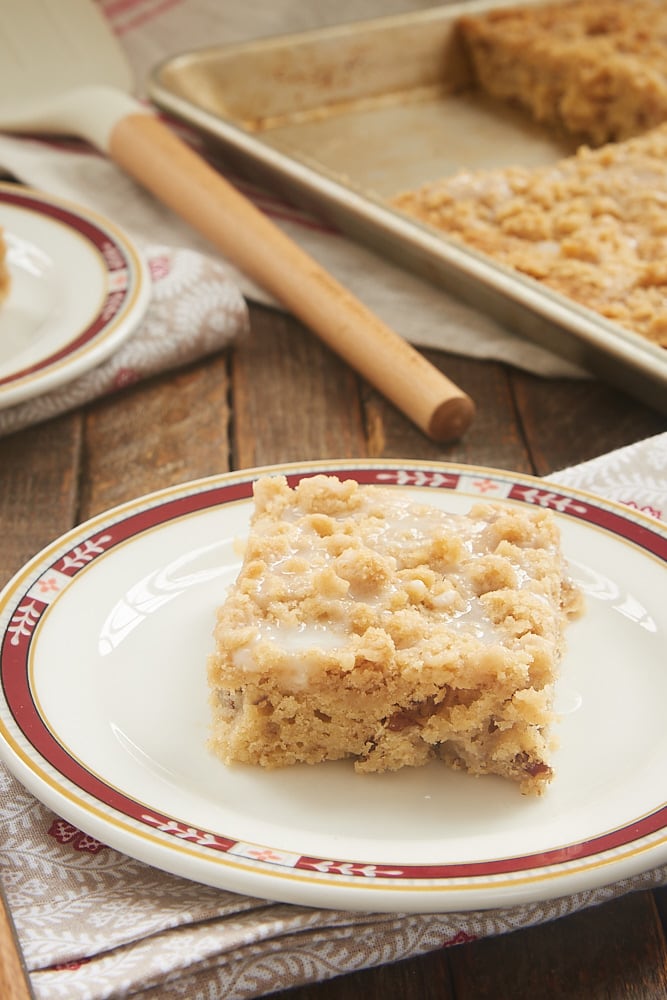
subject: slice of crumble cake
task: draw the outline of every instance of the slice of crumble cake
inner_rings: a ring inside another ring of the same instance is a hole
[[[293,490],[282,476],[260,478],[255,485],[255,504],[242,570],[216,615],[215,648],[208,665],[213,722],[211,747],[226,763],[245,762],[271,767],[352,757],[357,772],[393,770],[439,758],[475,774],[495,773],[518,781],[523,792],[539,794],[553,775],[550,761],[553,687],[564,644],[564,625],[578,608],[578,593],[565,575],[556,521],[547,510],[479,503],[466,515],[451,514],[416,502],[403,491],[318,475],[302,479]]]

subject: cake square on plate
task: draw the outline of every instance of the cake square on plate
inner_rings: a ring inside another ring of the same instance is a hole
[[[539,794],[552,777],[552,700],[558,665],[563,652],[565,623],[579,609],[578,592],[567,578],[555,518],[546,509],[479,503],[463,516],[418,503],[402,491],[323,475],[304,478],[292,490],[283,476],[265,476],[254,483],[255,504],[242,569],[217,614],[214,651],[208,664],[213,723],[211,747],[227,763],[242,762],[272,767],[352,757],[357,772],[393,770],[439,758],[475,774],[495,773],[519,782],[522,792]]]

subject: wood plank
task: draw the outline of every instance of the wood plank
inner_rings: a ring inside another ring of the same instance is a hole
[[[654,896],[659,914],[663,925],[663,931],[667,940],[667,885],[655,891]]]
[[[478,361],[435,351],[425,351],[426,356],[474,399],[477,407],[475,418],[470,428],[460,440],[442,444],[433,443],[389,403],[368,386],[364,387],[363,397],[369,434],[369,451],[374,456],[421,459],[468,463],[531,473],[532,467],[528,451],[520,430],[517,426],[515,404],[507,370],[503,365]]]
[[[667,949],[650,892],[630,894],[620,899],[526,930],[490,938],[449,951],[457,1000],[496,1000],[500,997],[510,997],[514,1000],[532,1000],[536,997],[547,997],[551,1000],[623,1000],[663,1000],[667,995]]]
[[[234,468],[246,468],[268,464],[317,459],[366,456],[366,444],[362,428],[358,381],[354,373],[296,320],[281,313],[257,306],[251,308],[251,332],[234,346],[233,359],[234,442],[233,457]]]
[[[81,512],[82,519],[111,506],[163,487],[229,470],[229,425],[227,357],[221,354],[174,374],[161,376],[125,390],[121,397],[110,396],[89,407],[85,423],[85,463],[82,481]]]
[[[0,439],[0,521],[3,537],[0,553],[0,582],[4,584],[25,562],[45,545],[73,526],[77,515],[77,488],[82,436],[82,421],[79,415],[70,415],[39,424]]]
[[[598,381],[548,380],[513,370],[511,377],[519,414],[537,475],[546,475],[552,471],[585,461],[631,443],[667,430],[667,418],[624,394]]]

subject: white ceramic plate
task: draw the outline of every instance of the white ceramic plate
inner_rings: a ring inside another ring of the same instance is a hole
[[[667,862],[667,726],[667,610],[665,604],[667,526],[620,505],[512,473],[452,464],[340,462],[303,464],[278,468],[294,479],[322,470],[411,491],[416,499],[461,512],[481,497],[511,504],[534,503],[555,511],[573,576],[586,592],[587,613],[571,626],[558,697],[562,716],[556,778],[542,799],[522,797],[513,783],[452,772],[440,763],[383,775],[357,776],[348,761],[269,772],[253,767],[226,767],[206,751],[208,720],[205,669],[215,611],[239,567],[238,546],[247,529],[255,469],[163,490],[100,515],[63,536],[28,563],[0,595],[0,751],[8,767],[42,801],[76,826],[119,850],[172,873],[247,894],[319,906],[382,911],[437,911],[492,907],[552,897],[605,884]]]
[[[74,205],[15,184],[0,184],[0,225],[4,231],[11,282],[9,295],[0,306],[0,409],[63,385],[105,359],[138,326],[150,298],[150,278],[145,263],[128,237],[104,218]]]

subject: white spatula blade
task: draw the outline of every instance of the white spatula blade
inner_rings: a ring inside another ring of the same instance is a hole
[[[124,53],[104,16],[92,0],[3,0],[0,18],[0,128],[3,114],[12,114],[23,101],[32,101],[89,84],[104,84],[127,92],[132,90],[132,75]]]

